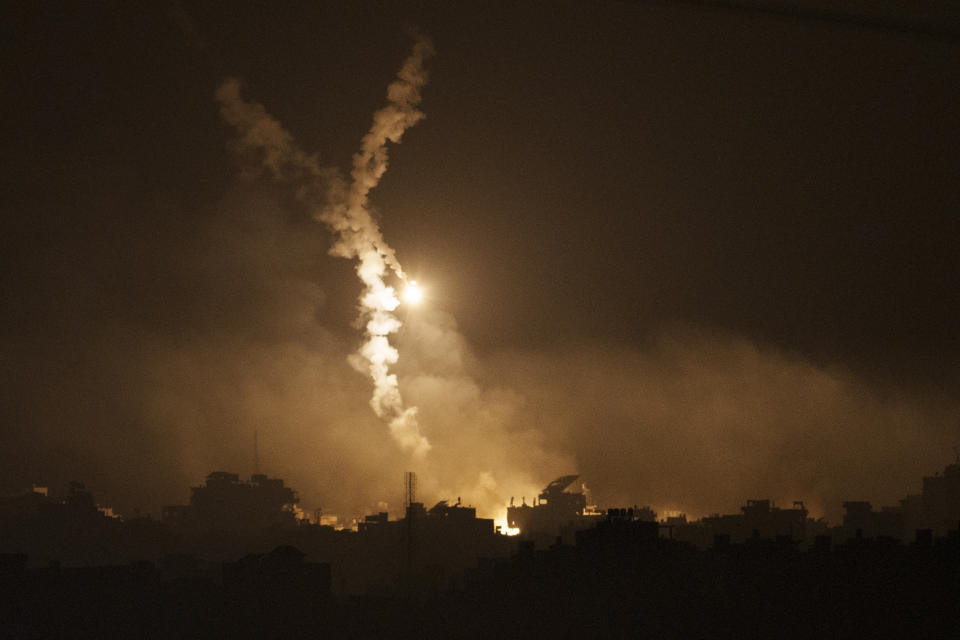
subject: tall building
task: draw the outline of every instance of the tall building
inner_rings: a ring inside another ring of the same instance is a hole
[[[571,492],[565,490],[580,476],[576,475],[568,475],[559,478],[547,485],[535,500],[533,505],[527,505],[524,498],[522,505],[514,505],[512,499],[507,511],[508,527],[519,529],[522,535],[551,537],[564,534],[593,525],[601,516],[597,514],[588,513],[586,497],[582,492]]]
[[[176,528],[189,530],[210,531],[254,532],[276,527],[288,527],[296,524],[294,509],[297,499],[296,493],[290,488],[285,486],[282,479],[268,477],[264,474],[254,474],[248,482],[241,482],[238,474],[226,472],[213,472],[206,477],[206,484],[191,488],[190,505],[166,506],[163,510],[163,521]]]

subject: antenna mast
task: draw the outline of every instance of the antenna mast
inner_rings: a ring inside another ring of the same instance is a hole
[[[408,471],[404,473],[404,508],[405,512],[409,509],[412,504],[416,502],[417,482],[416,472]]]
[[[408,471],[404,473],[404,483],[405,543],[403,553],[401,581],[406,582],[411,582],[415,564],[416,552],[415,529],[414,521],[415,513],[413,506],[416,502],[417,482],[416,472]]]

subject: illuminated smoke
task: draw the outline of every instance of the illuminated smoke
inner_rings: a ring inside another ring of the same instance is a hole
[[[262,167],[279,180],[292,181],[299,185],[298,196],[310,209],[315,218],[325,223],[335,233],[335,241],[330,251],[332,255],[358,260],[356,271],[364,286],[359,302],[366,340],[349,361],[360,371],[369,374],[375,386],[370,403],[377,416],[386,421],[392,435],[401,447],[417,456],[423,456],[430,448],[429,442],[420,432],[416,407],[405,407],[399,390],[397,377],[389,369],[398,359],[398,351],[389,343],[389,336],[400,328],[401,323],[392,313],[400,304],[394,288],[383,281],[389,268],[400,280],[405,277],[394,250],[385,242],[379,227],[367,208],[369,192],[377,185],[388,165],[387,142],[399,143],[404,132],[425,117],[417,107],[421,100],[421,90],[428,79],[423,64],[433,52],[432,43],[420,37],[387,91],[388,104],[376,112],[370,129],[361,142],[360,150],[354,155],[349,181],[335,168],[320,167],[315,154],[309,154],[300,149],[290,133],[258,103],[243,100],[238,79],[226,79],[215,92],[223,119],[238,131],[237,151],[258,153]]]

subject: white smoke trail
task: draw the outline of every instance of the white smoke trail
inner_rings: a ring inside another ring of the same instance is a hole
[[[359,301],[366,341],[349,360],[355,368],[370,375],[374,385],[371,405],[377,416],[387,421],[392,435],[401,447],[420,457],[430,449],[430,444],[420,431],[416,407],[405,407],[395,374],[390,373],[390,366],[397,362],[399,355],[388,338],[400,328],[401,322],[391,313],[400,305],[395,290],[384,281],[389,267],[400,279],[406,279],[394,250],[385,242],[379,227],[367,208],[369,192],[377,185],[388,165],[387,142],[399,143],[404,132],[425,117],[418,107],[427,76],[423,63],[434,53],[430,40],[420,37],[387,91],[388,104],[374,114],[372,126],[362,140],[360,151],[355,154],[349,183],[336,168],[320,167],[315,154],[304,153],[296,144],[291,134],[258,103],[246,101],[242,98],[238,79],[226,79],[215,92],[223,119],[238,131],[237,150],[259,153],[261,165],[277,179],[294,181],[300,184],[298,195],[312,210],[315,218],[325,223],[336,235],[330,252],[334,255],[358,260],[357,273],[365,287]]]

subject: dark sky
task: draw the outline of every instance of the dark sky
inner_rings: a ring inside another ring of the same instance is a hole
[[[132,8],[126,3],[18,3],[2,24],[2,186],[0,190],[0,490],[85,478],[103,500],[126,510],[186,500],[186,488],[217,467],[249,473],[252,431],[260,429],[266,470],[286,477],[307,503],[357,513],[381,500],[395,505],[405,461],[369,409],[367,382],[344,361],[359,339],[353,320],[359,287],[349,262],[326,255],[329,234],[300,210],[290,189],[248,176],[212,96],[223,78],[233,77],[323,163],[346,167],[418,29],[437,45],[422,106],[427,117],[390,150],[391,165],[372,198],[385,236],[409,271],[429,288],[430,300],[399,337],[401,388],[420,408],[443,463],[425,464],[426,487],[503,498],[576,470],[603,503],[640,502],[697,513],[733,509],[747,498],[804,499],[830,515],[842,499],[896,500],[952,458],[958,427],[960,263],[960,15],[946,3],[921,3],[908,12],[890,4],[824,2],[751,3],[770,12],[680,3],[533,3],[450,7],[448,3],[191,3]]]

